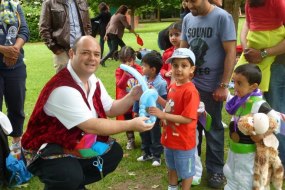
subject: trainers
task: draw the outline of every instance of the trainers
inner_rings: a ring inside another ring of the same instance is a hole
[[[152,156],[148,154],[145,154],[143,155],[138,158],[137,157],[137,161],[141,162],[146,161],[153,159],[153,157]]]
[[[127,150],[133,150],[135,147],[135,143],[134,139],[130,139],[132,140],[128,140],[126,147]]]
[[[195,186],[200,185],[201,181],[201,178],[199,177],[194,176],[192,182],[192,184],[190,185]]]
[[[21,149],[21,142],[20,141],[13,143],[13,141],[11,147],[10,145],[10,150],[16,152],[20,151]]]
[[[225,183],[225,176],[221,173],[216,173],[212,174],[209,174],[208,181],[208,186],[212,188],[219,189],[223,187]]]
[[[159,158],[154,158],[152,164],[152,166],[156,167],[161,165],[161,159]]]

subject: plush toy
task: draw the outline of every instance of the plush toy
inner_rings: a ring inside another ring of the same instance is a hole
[[[256,150],[254,168],[253,189],[256,190],[270,189],[270,181],[277,190],[282,190],[283,180],[283,172],[284,170],[280,159],[278,155],[278,150],[277,150],[279,143],[277,139],[273,133],[277,127],[277,123],[274,119],[269,117],[265,114],[261,113],[256,113],[240,117],[238,123],[238,127],[241,132],[246,135],[249,135],[256,144]]]

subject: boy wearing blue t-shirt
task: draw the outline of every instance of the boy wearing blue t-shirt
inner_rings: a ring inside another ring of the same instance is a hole
[[[159,53],[155,51],[151,51],[151,52],[146,54],[142,59],[142,71],[144,78],[148,84],[156,89],[158,93],[158,95],[165,99],[166,99],[167,95],[167,83],[160,74],[160,70],[162,66],[162,59]],[[142,161],[153,160],[152,166],[161,166],[161,160],[160,158],[163,151],[163,148],[160,141],[161,135],[161,131],[160,120],[158,117],[154,126],[150,131],[140,133],[142,141],[142,150],[144,151],[143,155],[138,158],[137,161]],[[138,105],[134,107],[134,112],[138,114]],[[157,106],[158,108],[163,109],[158,103]]]

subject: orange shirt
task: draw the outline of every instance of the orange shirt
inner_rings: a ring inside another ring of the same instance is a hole
[[[177,87],[175,83],[170,85],[167,100],[168,102],[165,108],[166,112],[170,112],[171,114],[180,115],[192,119],[191,123],[185,124],[177,124],[167,121],[163,121],[164,124],[161,139],[161,143],[166,147],[171,149],[182,150],[188,150],[193,149],[196,145],[196,129],[198,114],[197,116],[197,111],[199,104],[200,100],[198,91],[192,82],[187,83]]]

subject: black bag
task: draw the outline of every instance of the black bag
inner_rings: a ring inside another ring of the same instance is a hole
[[[6,159],[10,152],[10,151],[8,143],[8,139],[6,135],[2,129],[1,125],[0,128],[0,187],[2,186],[6,186],[8,185],[9,173],[6,167]]]

